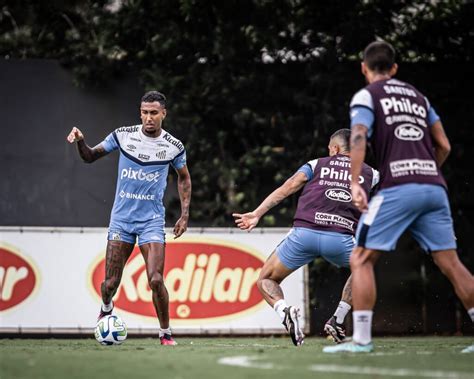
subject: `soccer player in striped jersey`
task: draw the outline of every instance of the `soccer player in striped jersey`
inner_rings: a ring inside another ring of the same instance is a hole
[[[118,128],[108,135],[101,143],[94,147],[89,147],[85,142],[83,133],[75,126],[66,139],[71,143],[77,143],[78,152],[84,162],[91,163],[115,150],[120,152],[115,198],[110,221],[106,254],[105,280],[102,284],[102,303],[99,318],[112,313],[113,307],[112,299],[118,289],[125,265],[137,242],[145,261],[148,280],[152,293],[153,302],[160,325],[159,337],[162,345],[175,345],[169,323],[169,304],[168,293],[163,280],[163,273],[165,258],[165,210],[162,199],[166,188],[168,171],[170,166],[175,170],[178,176],[177,184],[181,205],[181,215],[174,227],[174,237],[178,238],[186,231],[189,217],[189,210],[191,195],[191,180],[186,161],[186,152],[182,143],[162,128],[162,123],[166,116],[166,97],[158,91],[150,91],[141,98],[140,112],[142,124]]]

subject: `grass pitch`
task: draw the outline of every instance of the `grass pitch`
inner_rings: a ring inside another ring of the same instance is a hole
[[[462,337],[384,338],[375,339],[376,349],[373,354],[357,355],[352,354],[336,355],[322,353],[322,347],[331,343],[321,338],[307,338],[302,348],[295,348],[288,337],[226,338],[177,338],[179,345],[174,347],[160,346],[158,339],[129,338],[122,346],[101,346],[93,339],[0,339],[0,379],[43,378],[102,378],[125,378],[129,379],[142,378],[203,378],[207,379],[260,378],[319,378],[428,378],[461,379],[474,378],[474,353],[460,354],[461,349],[474,342],[474,338]]]

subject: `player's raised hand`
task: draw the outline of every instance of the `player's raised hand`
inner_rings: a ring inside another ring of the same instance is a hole
[[[67,137],[67,141],[70,143],[73,143],[84,139],[84,137],[82,133],[77,127],[73,127],[71,131]]]
[[[352,195],[352,200],[354,204],[359,210],[359,211],[364,212],[368,209],[368,204],[367,195],[363,188],[361,187],[359,183],[352,183],[351,189]]]
[[[254,212],[250,212],[248,213],[243,214],[233,213],[232,215],[235,219],[236,226],[242,230],[246,230],[249,232],[258,224],[260,217],[258,217]]]

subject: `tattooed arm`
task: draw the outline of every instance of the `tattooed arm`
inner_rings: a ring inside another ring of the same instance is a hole
[[[177,170],[178,176],[178,182],[177,182],[181,205],[181,216],[176,223],[174,227],[174,231],[175,239],[179,237],[187,230],[187,226],[189,218],[189,210],[191,197],[191,193],[192,187],[190,174],[186,165],[185,166]]]
[[[240,229],[250,231],[256,226],[263,215],[286,198],[299,190],[305,185],[308,180],[307,176],[301,172],[297,172],[282,185],[265,198],[265,200],[252,212],[242,214],[234,213],[235,222]]]
[[[360,211],[366,211],[368,202],[366,193],[360,185],[359,182],[359,177],[361,173],[363,163],[365,158],[367,141],[366,143],[368,128],[361,124],[357,124],[352,127],[351,138],[351,154],[350,152],[351,160],[351,186],[353,202]]]
[[[87,145],[84,140],[84,136],[81,131],[74,126],[70,133],[67,137],[67,142],[72,143],[77,142],[77,148],[80,156],[85,163],[91,163],[100,158],[108,154],[108,152],[100,144],[92,148]]]

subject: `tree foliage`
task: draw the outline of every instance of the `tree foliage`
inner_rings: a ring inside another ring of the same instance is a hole
[[[328,137],[337,129],[348,126],[348,104],[353,93],[365,84],[359,70],[360,51],[372,40],[382,38],[392,43],[399,53],[400,77],[411,82],[429,95],[445,125],[454,150],[442,170],[448,180],[455,224],[459,239],[458,252],[469,268],[474,263],[470,238],[474,223],[473,175],[469,147],[474,145],[472,100],[474,44],[474,3],[466,0],[399,0],[339,0],[325,1],[303,0],[154,0],[5,0],[0,7],[0,56],[6,59],[48,58],[58,60],[73,73],[78,85],[88,87],[101,86],[129,75],[139,77],[145,89],[160,89],[168,96],[168,114],[165,127],[185,143],[193,184],[190,226],[231,226],[231,212],[251,210],[270,192],[307,160],[327,154]],[[329,315],[319,311],[333,309],[339,300],[337,278],[342,285],[345,279],[333,266],[317,261],[310,268],[311,309],[313,325],[323,323]],[[401,270],[410,277],[415,288],[427,288],[427,283],[419,278],[419,266],[424,264],[422,256],[412,254],[416,247],[401,239],[402,248],[411,253],[402,255],[399,269],[385,261],[379,264],[384,280],[381,298],[414,299],[413,294],[397,287]],[[290,226],[297,198],[292,197],[270,212],[260,226]],[[432,299],[425,294],[412,308],[414,331],[419,323],[418,307],[429,308],[445,290],[445,282],[429,274],[429,288],[434,290]],[[385,303],[380,308],[381,319],[407,324],[407,318],[396,321]],[[169,219],[176,219],[178,198],[167,207]],[[429,319],[438,322],[441,316],[431,314]]]
[[[132,74],[140,76],[144,88],[162,90],[169,98],[168,128],[186,144],[194,186],[192,214],[193,225],[229,225],[231,211],[252,210],[269,191],[281,183],[302,163],[317,156],[325,155],[328,137],[336,129],[347,126],[347,105],[353,92],[364,84],[358,72],[359,54],[365,45],[376,38],[383,38],[393,43],[400,53],[399,61],[423,64],[472,62],[474,56],[473,5],[463,1],[376,1],[246,0],[211,1],[181,0],[49,1],[7,0],[0,11],[0,55],[6,59],[45,58],[57,59],[73,72],[79,85],[91,86]],[[295,199],[290,199],[265,219],[263,225],[289,225],[295,206]]]

